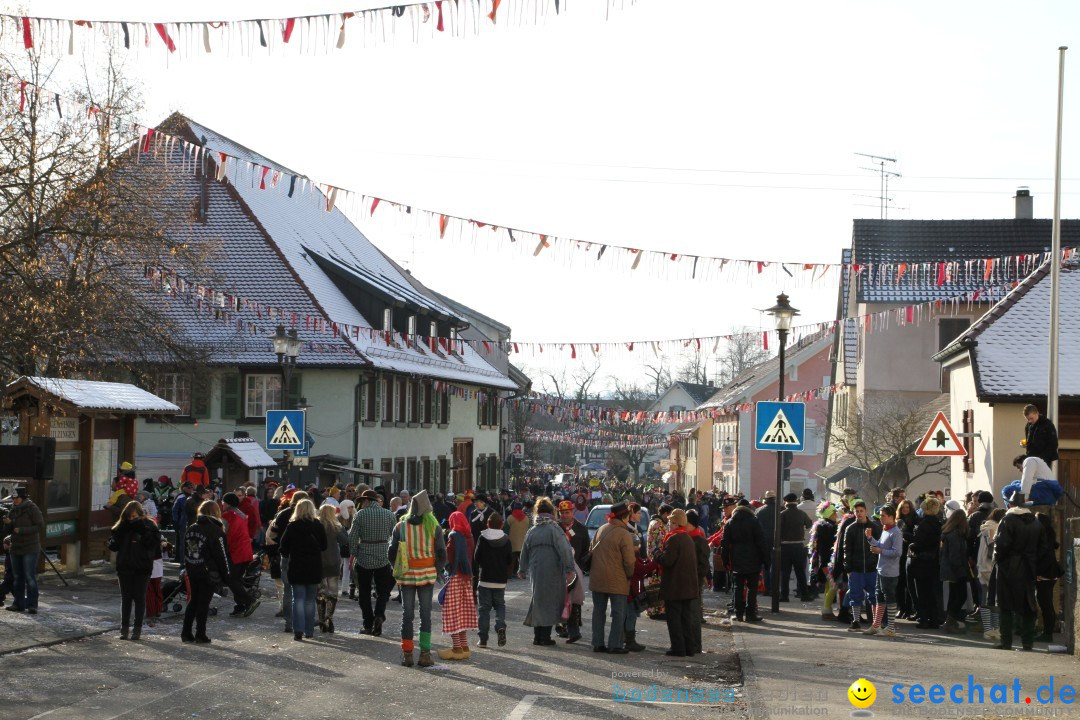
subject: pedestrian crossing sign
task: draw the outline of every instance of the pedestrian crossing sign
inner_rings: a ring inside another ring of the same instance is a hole
[[[266,412],[266,449],[271,450],[303,450],[305,446],[305,410],[271,410]]]
[[[763,401],[756,403],[755,415],[755,450],[802,452],[805,446],[805,403],[796,402]]]

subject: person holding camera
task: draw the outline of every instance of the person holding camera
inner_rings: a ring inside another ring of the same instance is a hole
[[[10,528],[13,576],[13,600],[11,605],[5,608],[9,611],[36,614],[38,609],[37,563],[41,550],[40,539],[44,524],[43,516],[39,508],[29,499],[27,487],[16,487],[13,494],[13,506],[4,528]]]

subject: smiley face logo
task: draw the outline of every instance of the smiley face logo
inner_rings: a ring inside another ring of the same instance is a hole
[[[849,700],[854,707],[861,709],[866,709],[873,705],[876,699],[876,690],[875,686],[864,678],[861,678],[852,683],[848,690],[848,696]]]

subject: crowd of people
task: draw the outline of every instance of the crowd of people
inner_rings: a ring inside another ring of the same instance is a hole
[[[187,603],[180,637],[183,642],[210,643],[207,624],[213,596],[233,593],[233,617],[248,617],[259,607],[258,572],[267,568],[276,590],[278,619],[297,642],[335,631],[335,609],[343,597],[359,602],[363,634],[382,636],[389,602],[401,602],[401,665],[433,666],[432,607],[437,600],[448,645],[436,653],[444,661],[469,660],[471,632],[478,648],[507,645],[505,588],[515,580],[527,581],[530,601],[524,623],[533,629],[533,645],[544,647],[582,642],[586,596],[592,596],[589,641],[595,653],[622,654],[644,650],[636,631],[641,614],[667,625],[669,657],[701,654],[705,590],[731,595],[726,613],[733,622],[760,622],[759,596],[778,594],[780,602],[821,600],[821,618],[846,624],[852,632],[896,637],[901,620],[960,634],[973,622],[1000,648],[1010,649],[1017,633],[1023,650],[1033,649],[1036,617],[1043,618],[1039,640],[1050,641],[1057,621],[1052,592],[1062,572],[1044,487],[1052,460],[1028,454],[1015,459],[1023,478],[1005,489],[1001,508],[988,490],[946,500],[942,491],[908,499],[904,488],[894,488],[876,508],[847,487],[837,501],[817,502],[811,490],[778,499],[771,490],[758,501],[717,491],[682,494],[661,487],[609,480],[553,483],[545,474],[517,481],[496,493],[412,494],[359,484],[322,489],[252,483],[220,495],[196,456],[175,492],[166,476],[139,489],[131,466],[121,466],[108,506],[116,517],[109,540],[121,593],[121,638],[139,641],[144,621],[161,613],[164,560],[169,555],[181,564]],[[6,552],[5,590],[18,598],[8,610],[37,612],[37,582],[26,568],[37,561],[41,516],[21,487],[16,494]],[[176,530],[175,546],[162,540],[161,527]],[[778,555],[780,584],[773,588],[772,565]]]

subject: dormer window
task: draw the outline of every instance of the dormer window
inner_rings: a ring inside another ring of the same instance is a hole
[[[391,332],[393,329],[392,325],[393,321],[393,309],[388,307],[383,310],[383,321],[382,328],[384,332]]]
[[[434,338],[438,337],[438,327],[436,322],[432,321],[430,324],[430,337]]]
[[[408,321],[408,333],[411,338],[416,336],[417,332],[417,317],[414,315],[410,315]]]

